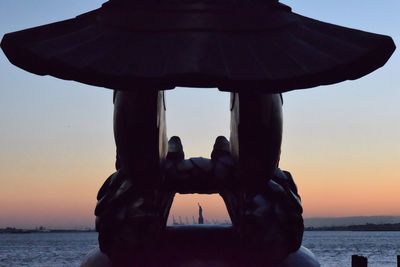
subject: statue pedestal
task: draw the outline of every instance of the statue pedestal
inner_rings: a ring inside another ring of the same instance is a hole
[[[147,266],[200,267],[234,267],[241,266],[246,267],[250,266],[275,267],[318,267],[320,266],[314,255],[307,249],[302,247],[297,251],[291,254],[280,263],[271,264],[262,261],[268,258],[268,250],[262,255],[262,259],[253,251],[242,246],[236,235],[233,228],[229,226],[221,226],[196,225],[190,226],[167,227],[159,246],[150,252],[148,251],[137,261],[133,261],[125,264],[123,263],[118,266]],[[98,250],[90,252],[82,263],[81,267],[112,267],[111,263],[107,256]]]

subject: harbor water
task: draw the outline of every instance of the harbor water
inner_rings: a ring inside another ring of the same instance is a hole
[[[86,253],[97,247],[97,233],[33,233],[29,234],[0,234],[0,267],[71,267],[78,266]],[[356,254],[368,257],[369,267],[396,267],[396,255],[400,255],[400,232],[349,232],[327,231],[307,231],[304,235],[303,245],[311,249],[319,260],[322,267],[351,267],[351,255]]]

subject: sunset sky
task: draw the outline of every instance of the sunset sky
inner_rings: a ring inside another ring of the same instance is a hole
[[[113,171],[115,151],[112,129],[112,91],[48,77],[35,76],[11,65],[1,51],[0,61],[0,228],[10,226],[27,228],[42,225],[51,228],[93,227],[94,223],[93,209],[96,203],[95,195],[102,183]],[[303,197],[304,217],[327,216],[374,215],[400,215],[400,58],[398,50],[385,67],[359,80],[307,90],[284,93],[284,130],[281,167],[293,174]],[[169,136],[178,135],[182,138],[186,156],[200,156],[209,157],[215,137],[222,134],[229,137],[229,94],[213,89],[193,89],[181,88],[167,93],[167,127]],[[373,1],[353,0],[308,0],[302,1],[286,0],[294,12],[336,24],[392,36],[396,43],[400,45],[400,0]],[[97,8],[104,1],[2,0],[0,4],[0,37],[5,33],[73,17],[84,12]],[[202,203],[206,219],[226,219],[227,213],[217,194],[209,197],[201,196],[181,196],[177,198],[172,213],[176,216],[191,217],[197,213],[197,201]]]

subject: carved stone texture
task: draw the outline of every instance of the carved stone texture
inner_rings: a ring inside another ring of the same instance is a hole
[[[281,262],[289,254],[299,249],[301,245],[304,229],[302,214],[303,210],[301,204],[300,196],[298,195],[297,188],[290,173],[276,168],[274,177],[270,180],[266,182],[265,186],[257,193],[249,193],[245,195],[244,215],[241,222],[240,229],[240,233],[244,241],[245,245],[251,253],[255,252],[254,257],[256,261],[274,264]]]
[[[278,94],[257,94],[231,93],[231,134],[230,139],[232,155],[239,164],[240,175],[240,183],[242,188],[246,191],[253,191],[257,192],[260,188],[264,188],[267,180],[271,179],[274,175],[275,170],[278,166],[281,152],[282,130],[282,97]]]
[[[114,102],[114,133],[117,146],[117,159],[116,163],[117,171],[108,178],[100,189],[97,197],[98,201],[95,211],[96,219],[96,228],[99,233],[99,241],[100,249],[109,256],[113,263],[125,262],[135,255],[144,253],[156,245],[164,228],[168,214],[167,212],[172,202],[173,194],[165,193],[161,195],[159,191],[163,180],[162,164],[166,158],[167,146],[165,123],[165,107],[162,93],[155,90],[151,92],[140,91],[132,92],[115,91]]]
[[[192,245],[189,239],[202,236],[197,242],[206,246],[208,242],[214,243],[213,238],[221,234],[228,233],[232,241],[228,247],[220,248],[227,255],[242,248],[242,254],[231,257],[233,262],[241,261],[253,264],[276,264],[284,260],[289,254],[298,250],[301,244],[303,231],[302,208],[296,186],[290,174],[277,168],[272,179],[265,179],[265,184],[257,193],[240,191],[235,182],[238,176],[237,167],[225,145],[230,143],[223,137],[219,137],[214,148],[212,159],[197,158],[188,160],[176,160],[180,157],[167,156],[165,180],[157,194],[145,194],[140,191],[136,191],[130,178],[121,172],[117,172],[109,177],[99,192],[97,206],[95,212],[97,218],[96,227],[99,232],[100,249],[108,255],[115,264],[144,264],[149,267],[151,262],[156,265],[157,259],[146,258],[155,251],[170,261],[203,259],[206,263],[208,259],[219,259],[210,250],[204,251]],[[205,229],[190,228],[186,231],[165,230],[165,223],[175,192],[188,193],[198,192],[209,193],[220,193],[224,199],[233,224],[233,228],[209,228]],[[176,238],[181,237],[183,243],[191,244],[185,251],[186,258],[178,257],[168,249],[175,244],[170,237],[171,233]],[[173,153],[181,154],[181,143],[179,137],[175,137],[170,140],[169,147]],[[200,254],[196,254],[198,249]]]
[[[232,157],[225,156],[227,157],[221,157],[217,160],[208,159],[200,157],[198,158],[192,158],[175,163],[167,160],[166,166],[165,177],[166,181],[163,185],[163,190],[170,191],[183,194],[196,193],[206,194],[219,193],[222,191],[235,188],[235,179],[237,174],[235,171],[236,165]]]
[[[95,210],[96,220],[96,229],[99,233],[99,243],[101,251],[107,254],[111,259],[113,263],[124,262],[128,260],[137,253],[140,254],[156,245],[165,226],[161,207],[160,197],[154,192],[150,192],[144,193],[139,190],[136,191],[128,177],[122,175],[121,172],[116,172],[109,178],[103,186],[98,196],[99,200]]]
[[[217,87],[221,90],[235,92],[254,92],[275,93],[336,83],[346,80],[359,78],[384,65],[395,50],[395,45],[390,37],[347,28],[308,18],[292,12],[290,8],[274,0],[186,1],[146,1],[110,0],[98,9],[67,20],[4,35],[1,46],[9,60],[20,68],[39,75],[51,75],[55,77],[118,90],[135,91],[161,89],[171,89],[177,86],[188,87]]]
[[[101,251],[107,254],[114,264],[123,266],[127,264],[148,266],[158,260],[150,257],[155,252],[172,261],[185,260],[168,254],[168,233],[175,233],[185,239],[204,235],[199,244],[205,244],[207,239],[219,234],[223,229],[198,230],[190,229],[186,232],[166,231],[165,226],[175,193],[219,193],[223,198],[234,226],[228,230],[233,239],[230,252],[242,249],[243,253],[235,256],[233,261],[254,264],[277,264],[300,247],[303,233],[302,209],[297,189],[290,173],[282,171],[278,168],[282,131],[282,100],[279,94],[248,95],[240,93],[232,95],[232,144],[223,136],[217,137],[210,159],[202,158],[184,159],[183,146],[179,137],[175,136],[168,141],[168,154],[165,156],[165,110],[162,93],[124,92],[117,91],[115,95],[115,137],[117,145],[117,172],[110,176],[99,191],[95,213]],[[188,247],[184,255],[193,255],[191,260],[201,257]],[[215,255],[208,259],[217,259]]]
[[[164,94],[160,91],[155,90],[151,91],[144,91],[128,92],[116,91],[114,99],[114,133],[117,150],[117,169],[135,185],[135,190],[152,191],[160,187],[163,177],[161,165],[165,158],[167,153],[167,142],[165,117]]]

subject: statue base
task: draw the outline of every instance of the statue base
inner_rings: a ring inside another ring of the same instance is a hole
[[[234,228],[229,226],[193,225],[195,226],[187,226],[167,227],[163,237],[158,247],[145,252],[141,255],[136,255],[137,259],[132,258],[129,262],[122,262],[116,265],[112,265],[108,257],[97,249],[89,253],[81,264],[81,267],[105,267],[162,266],[181,267],[179,266],[192,267],[208,267],[212,266],[217,267],[259,266],[266,267],[319,267],[319,264],[312,252],[304,247],[293,253],[279,263],[268,263],[268,250],[261,254],[243,246],[234,233]]]

